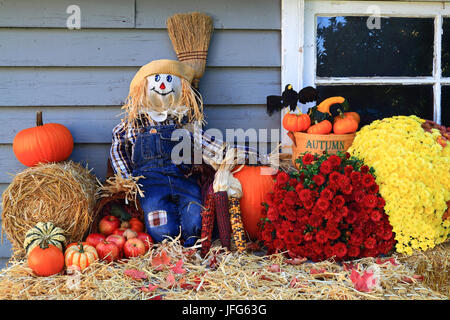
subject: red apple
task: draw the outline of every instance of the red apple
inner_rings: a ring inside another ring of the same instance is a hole
[[[95,248],[100,241],[105,240],[105,236],[103,234],[97,233],[91,233],[93,234],[89,234],[86,239],[86,243],[94,247]]]
[[[106,239],[106,241],[111,242],[115,244],[119,247],[120,251],[122,251],[126,240],[123,236],[119,235],[117,235],[111,234],[113,235],[109,235]]]
[[[145,249],[145,245],[143,241],[137,238],[133,238],[128,240],[127,240],[124,246],[124,254],[126,258],[135,257],[139,256],[144,255],[146,251]]]
[[[154,242],[150,235],[148,233],[142,232],[138,232],[137,234],[137,238],[143,241],[146,249],[146,253],[150,248],[150,247]]]
[[[120,225],[120,221],[117,217],[110,215],[103,218],[102,218],[99,224],[99,230],[103,235],[107,236],[113,233],[115,231],[114,230],[118,229]]]
[[[120,257],[120,252],[119,247],[115,244],[114,243],[103,240],[97,244],[96,248],[99,258],[108,262],[111,262],[119,259]]]
[[[127,228],[123,228],[121,227],[119,228],[115,230],[114,230],[113,234],[116,235],[118,235],[123,236],[124,232],[128,229]]]
[[[138,232],[143,232],[144,230],[144,225],[142,221],[137,218],[134,218],[134,217],[129,220],[130,227],[133,231]]]

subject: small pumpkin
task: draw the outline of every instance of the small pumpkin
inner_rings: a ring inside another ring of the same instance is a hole
[[[287,112],[283,118],[283,122],[282,123],[284,128],[288,131],[297,132],[306,131],[309,127],[311,124],[311,120],[308,114],[303,114],[301,113],[297,115],[297,114]]]
[[[234,173],[234,177],[240,181],[242,188],[243,195],[240,201],[241,215],[244,228],[250,239],[255,240],[259,238],[259,229],[258,225],[263,217],[264,219],[262,202],[264,202],[266,194],[273,190],[274,183],[274,175],[266,174],[262,173],[262,169],[270,170],[270,167],[258,166],[252,166],[246,165],[241,170]]]
[[[90,265],[95,261],[98,260],[98,254],[96,250],[93,246],[83,243],[74,243],[69,245],[66,251],[64,256],[65,262],[66,267],[74,267],[72,266],[78,267],[82,271]]]
[[[37,246],[41,245],[45,242],[55,246],[62,250],[66,240],[65,233],[63,229],[54,225],[52,222],[39,222],[32,228],[26,233],[24,241],[24,247],[26,251],[27,255]]]
[[[326,120],[322,120],[324,121],[318,122],[316,121],[314,125],[310,126],[308,130],[307,131],[308,134],[329,134],[332,130],[333,127],[330,121]]]
[[[64,125],[56,123],[51,123],[43,124],[41,110],[37,114],[36,127],[21,130],[15,137],[13,141],[13,151],[18,160],[25,166],[32,167],[40,163],[58,162],[68,159],[73,150],[73,138],[70,132]]]
[[[349,115],[341,114],[342,115],[336,117],[333,126],[333,132],[336,134],[344,134],[353,133],[357,131],[359,125],[357,121],[353,116]]]
[[[28,256],[27,262],[29,267],[36,275],[41,276],[49,276],[60,273],[64,267],[64,256],[61,250],[57,247],[53,245],[48,243],[47,241],[43,241],[40,245],[33,248]]]
[[[343,112],[344,116],[350,116],[354,118],[357,122],[359,125],[360,121],[360,115],[356,112],[344,112],[344,114]]]

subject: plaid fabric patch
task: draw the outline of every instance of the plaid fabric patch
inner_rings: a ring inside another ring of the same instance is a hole
[[[150,227],[154,227],[166,225],[167,223],[167,212],[164,210],[157,210],[149,213],[147,217],[148,221]]]

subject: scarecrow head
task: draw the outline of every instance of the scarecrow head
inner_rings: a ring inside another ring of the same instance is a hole
[[[141,67],[132,80],[126,103],[123,107],[127,113],[127,120],[134,125],[139,118],[146,117],[158,122],[166,120],[169,116],[180,121],[183,117],[187,116],[190,121],[203,121],[203,105],[201,97],[191,86],[195,71],[189,66],[178,61],[172,60],[155,60]]]

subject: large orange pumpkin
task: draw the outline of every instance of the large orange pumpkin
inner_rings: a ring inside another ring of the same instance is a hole
[[[73,138],[69,130],[63,125],[56,123],[43,124],[42,117],[42,112],[38,112],[37,115],[36,127],[28,128],[21,131],[15,136],[13,143],[13,151],[19,161],[26,166],[32,167],[40,163],[59,162],[67,159],[71,155],[73,148]]]
[[[267,175],[261,174],[261,169],[264,168],[270,170],[269,167],[259,166],[244,166],[241,170],[235,173],[234,175],[240,182],[242,186],[243,195],[240,201],[242,221],[245,229],[251,239],[254,240],[258,239],[258,224],[261,218],[265,218],[262,211],[263,208],[262,203],[264,201],[266,194],[273,190],[275,175]]]
[[[30,253],[27,261],[29,266],[36,275],[41,276],[49,276],[60,273],[64,267],[64,256],[61,250],[57,247],[53,245],[48,245],[45,241],[43,244],[34,248]]]

